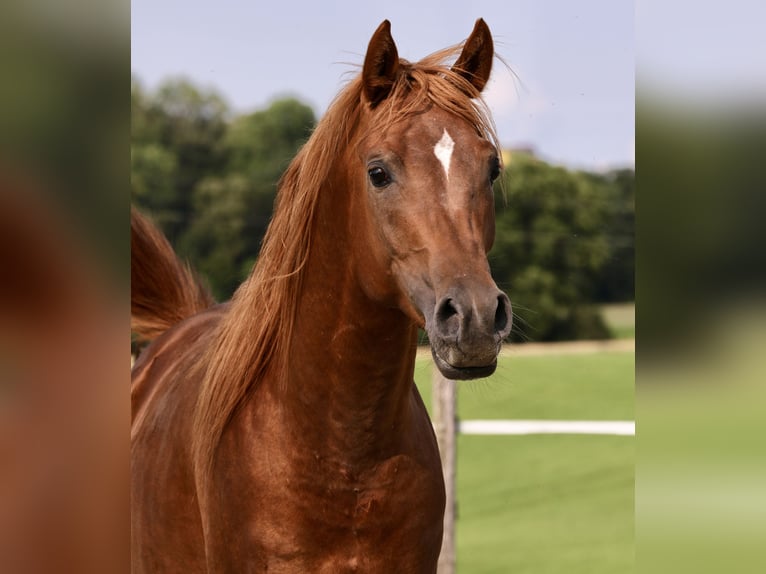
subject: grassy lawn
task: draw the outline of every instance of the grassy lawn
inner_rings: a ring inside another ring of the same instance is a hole
[[[605,352],[592,354],[501,357],[496,373],[488,379],[458,382],[458,412],[462,419],[545,419],[568,420],[634,420],[634,352]],[[426,405],[431,406],[431,374],[434,361],[429,357],[422,357],[416,364],[415,379]]]
[[[633,556],[633,438],[627,437],[566,435],[568,436],[461,436],[458,443],[458,508],[457,541],[458,570],[461,574],[518,573],[614,574],[632,572]]]
[[[541,435],[537,436],[460,436],[458,442],[458,509],[457,540],[458,570],[459,574],[520,573],[611,574],[633,572],[633,483],[634,437],[567,435]],[[458,408],[461,419],[516,418],[582,420],[633,420],[634,353],[600,353],[581,355],[518,356],[502,359],[496,374],[484,381],[458,383]],[[415,377],[426,402],[430,406],[431,359],[419,359]]]

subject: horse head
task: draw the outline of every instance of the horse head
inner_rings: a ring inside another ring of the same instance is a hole
[[[351,177],[364,200],[361,217],[366,218],[366,236],[358,240],[359,280],[370,297],[397,307],[428,333],[435,364],[448,379],[471,379],[490,375],[496,368],[498,351],[511,330],[512,314],[509,298],[499,290],[491,276],[487,256],[495,238],[493,183],[500,173],[501,160],[489,120],[479,112],[477,101],[489,78],[493,57],[493,42],[487,25],[480,18],[451,68],[439,68],[425,60],[413,65],[399,58],[388,21],[383,22],[371,38],[361,76],[364,113],[360,121],[363,125],[351,162]]]

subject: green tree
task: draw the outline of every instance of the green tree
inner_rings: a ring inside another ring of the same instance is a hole
[[[207,275],[215,293],[220,298],[228,298],[250,270],[258,254],[261,242],[271,217],[278,181],[287,166],[309,135],[316,121],[312,109],[293,98],[274,101],[267,109],[234,118],[220,144],[227,160],[223,175],[209,177],[199,182],[193,192],[193,208],[194,218],[180,242],[180,251],[189,255],[199,270]]]
[[[497,283],[508,292],[513,302],[516,326],[512,335],[514,339],[555,340],[607,337],[607,330],[596,310],[591,306],[597,277],[610,254],[609,240],[604,233],[615,189],[603,178],[583,172],[570,172],[563,168],[549,165],[533,157],[520,155],[511,162],[498,186],[505,188],[506,196],[496,193],[496,241],[489,257]]]
[[[275,100],[268,108],[235,118],[227,132],[224,144],[229,152],[228,172],[232,171],[271,182],[278,178],[310,134],[316,122],[315,115],[310,107],[293,98]]]
[[[154,94],[146,95],[135,79],[132,86],[132,165],[133,201],[153,215],[171,240],[176,240],[185,232],[193,216],[192,193],[199,182],[208,177],[221,174],[227,159],[221,142],[226,132],[228,110],[224,99],[214,91],[200,89],[185,79],[170,79],[161,84]]]
[[[224,99],[214,91],[201,89],[183,78],[164,81],[154,93],[147,93],[137,79],[133,78],[131,89],[132,119],[131,149],[132,199],[137,206],[149,213],[176,247],[180,255],[206,276],[218,298],[227,299],[252,267],[270,219],[278,181],[288,164],[308,137],[316,122],[312,109],[294,98],[276,100],[266,109],[231,118]]]
[[[153,118],[157,115],[152,108],[152,96],[147,92],[135,76],[131,80],[131,203],[149,212],[163,230],[178,218],[173,208],[177,193],[175,187],[177,160],[174,151],[160,143],[160,123]]]
[[[247,197],[250,192],[250,184],[243,175],[233,174],[223,178],[212,177],[204,180],[195,188],[193,206],[195,217],[179,244],[179,251],[189,253],[195,269],[207,278],[218,300],[228,299],[245,275],[242,269],[242,260],[246,257],[248,240],[245,232],[248,215],[247,206]]]
[[[611,172],[605,176],[606,181],[615,187],[615,197],[610,206],[611,213],[605,231],[611,247],[610,255],[599,276],[596,289],[596,300],[603,302],[623,302],[635,300],[635,172],[631,169],[624,169]]]

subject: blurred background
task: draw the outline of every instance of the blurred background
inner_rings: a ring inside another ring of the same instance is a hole
[[[0,15],[0,258],[0,572],[127,572],[129,427],[128,322],[128,202],[135,201],[155,217],[179,250],[206,274],[218,297],[225,299],[253,262],[279,174],[362,56],[370,35],[382,18],[390,18],[401,55],[412,60],[467,37],[476,16],[487,19],[510,71],[498,64],[487,95],[504,149],[506,201],[498,200],[498,241],[490,259],[498,281],[511,295],[519,316],[513,340],[534,342],[513,346],[493,379],[458,387],[461,419],[637,420],[637,437],[580,435],[460,436],[458,444],[458,567],[460,572],[763,572],[766,561],[762,540],[766,527],[763,351],[766,346],[764,144],[766,140],[766,54],[763,5],[750,1],[522,2],[427,2],[365,6],[337,1],[296,6],[181,3],[8,0]],[[641,324],[637,361],[631,348],[592,346],[585,353],[542,341],[603,338],[632,341]],[[416,380],[428,400],[430,363],[419,359]],[[633,263],[639,309],[634,322]]]
[[[127,572],[129,559],[129,437],[130,411],[128,361],[129,282],[130,110],[129,5],[104,2],[18,2],[11,0],[0,5],[0,307],[0,571],[10,573],[84,573]]]
[[[636,158],[640,165],[638,181],[637,287],[639,344],[637,358],[636,562],[642,572],[763,572],[766,564],[762,533],[766,531],[765,387],[764,350],[766,346],[766,227],[766,181],[763,158],[766,151],[766,38],[762,31],[766,8],[763,3],[738,0],[731,2],[636,2]]]

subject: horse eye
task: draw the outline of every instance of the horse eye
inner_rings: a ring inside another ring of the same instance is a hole
[[[490,170],[490,183],[494,183],[495,180],[499,177],[500,173],[500,163],[499,159],[496,155],[491,161]]]
[[[376,166],[368,169],[368,175],[371,182],[375,187],[381,188],[386,186],[390,184],[391,180],[390,176],[387,171],[383,168],[379,166]]]

